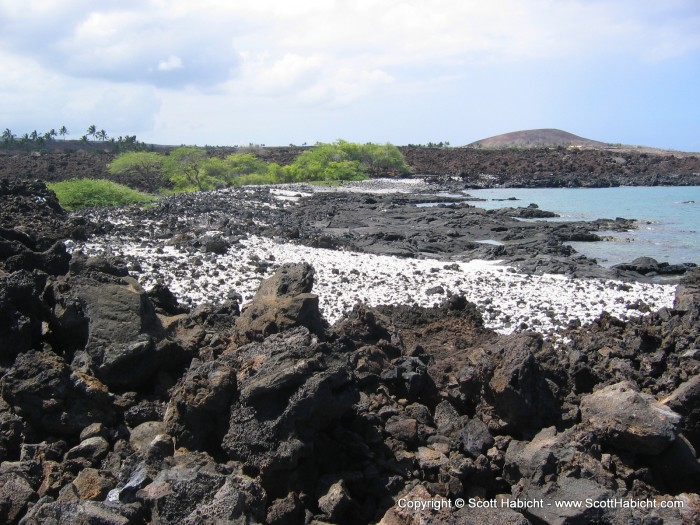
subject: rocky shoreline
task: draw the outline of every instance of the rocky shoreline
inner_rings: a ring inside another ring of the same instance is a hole
[[[67,215],[43,185],[0,182],[0,260],[0,522],[29,524],[228,523],[361,523],[586,524],[590,523],[693,524],[700,520],[700,410],[700,270],[687,266],[674,270],[684,274],[666,303],[634,299],[648,283],[634,268],[605,270],[567,250],[565,240],[594,236],[603,225],[514,221],[513,215],[544,213],[529,207],[491,213],[445,199],[437,205],[433,191],[423,195],[390,193],[378,182],[355,193],[321,193],[303,189],[254,188],[172,197],[151,208]],[[632,292],[620,312],[562,318],[551,338],[543,326],[518,326],[510,334],[493,331],[488,309],[457,286],[432,291],[424,304],[354,304],[330,313],[315,291],[331,294],[324,275],[366,282],[370,274],[350,253],[416,264],[415,274],[468,275],[467,260],[505,261],[517,271],[483,275],[483,281],[502,279],[507,287],[491,290],[494,312],[509,292],[508,273],[533,280],[554,272],[570,286],[607,279],[601,291]],[[215,304],[179,302],[164,277],[179,264],[189,280],[215,271],[211,287],[234,292]],[[276,248],[291,244],[302,250],[332,249],[349,261],[316,269],[304,262],[285,263]],[[225,269],[236,264],[258,275],[253,291],[242,294]],[[133,277],[148,273],[161,275],[143,286]],[[264,257],[247,250],[257,242],[267,250]],[[151,251],[139,261],[136,248]]]
[[[465,147],[443,148],[412,146],[401,146],[400,149],[416,177],[434,176],[443,183],[453,176],[472,188],[513,187],[584,187],[651,186],[663,185],[676,186],[700,185],[700,154],[631,148],[585,149],[563,147],[518,149],[482,149]],[[158,180],[110,175],[106,167],[115,157],[106,144],[98,148],[89,143],[87,151],[77,149],[62,151],[62,144],[56,143],[51,152],[34,152],[0,151],[0,178],[17,177],[27,180],[61,181],[71,178],[105,178],[149,192],[157,192],[164,182]],[[211,154],[221,156],[237,152],[252,153],[265,160],[283,165],[290,164],[306,147],[282,147],[211,148]],[[168,147],[152,146],[158,151],[167,151]],[[81,144],[75,143],[74,148],[79,148]]]

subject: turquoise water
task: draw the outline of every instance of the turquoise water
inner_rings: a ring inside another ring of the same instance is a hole
[[[614,232],[602,232],[614,237],[614,241],[591,243],[570,243],[577,251],[591,257],[595,257],[601,265],[607,266],[630,261],[636,257],[647,256],[671,263],[693,262],[700,265],[700,186],[687,187],[643,187],[587,188],[504,189],[470,190],[465,192],[472,196],[488,200],[481,202],[472,202],[477,206],[489,209],[512,206],[519,207],[534,203],[543,209],[553,211],[561,215],[558,220],[587,220],[622,217],[639,221],[637,230],[624,233]],[[492,199],[506,199],[514,196],[518,201],[497,201]]]

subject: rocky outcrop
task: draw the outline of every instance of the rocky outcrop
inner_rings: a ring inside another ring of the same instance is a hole
[[[271,278],[263,281],[251,303],[244,308],[236,322],[235,330],[238,342],[259,341],[269,335],[283,331],[296,326],[304,326],[316,334],[322,334],[324,324],[318,308],[318,296],[310,293],[313,285],[314,269],[308,264],[290,264],[282,265]]]
[[[681,420],[681,416],[655,400],[652,396],[639,392],[634,384],[627,382],[622,382],[601,389],[582,398],[581,403],[582,422],[592,428],[604,442],[616,448],[634,453],[653,455],[660,454],[676,440]]]
[[[146,293],[132,277],[116,277],[102,272],[100,280],[80,275],[58,279],[47,291],[51,308],[50,333],[54,345],[73,355],[74,366],[93,373],[110,387],[131,388],[143,386],[159,369],[177,367],[184,359],[182,348],[174,341],[167,338],[153,306]]]
[[[698,271],[689,272],[678,289],[675,306],[625,323],[604,313],[590,327],[572,325],[555,340],[528,332],[502,336],[486,329],[475,305],[456,295],[433,307],[359,305],[332,327],[323,322],[313,290],[313,268],[303,264],[282,266],[238,316],[237,302],[183,309],[163,283],[147,294],[128,273],[126,262],[112,257],[90,258],[75,255],[67,275],[53,276],[38,269],[0,275],[0,338],[0,522],[12,524],[338,523],[343,524],[477,523],[481,524],[696,523],[700,516],[697,401],[700,372]],[[683,508],[636,508],[602,505],[609,501],[679,501]]]

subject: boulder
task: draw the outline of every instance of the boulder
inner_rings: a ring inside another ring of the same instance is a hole
[[[681,421],[681,416],[657,401],[653,396],[639,392],[635,385],[626,380],[603,388],[582,398],[581,405],[582,423],[599,435],[604,442],[613,447],[635,453],[653,455],[661,453],[676,440]]]
[[[549,525],[579,525],[599,523],[612,523],[611,517],[616,513],[605,508],[597,508],[592,504],[587,506],[587,501],[594,502],[603,502],[617,496],[614,492],[589,479],[566,477],[560,477],[556,482],[552,482],[541,485],[533,483],[527,484],[518,499],[522,501],[541,501],[543,505],[537,505],[524,510],[524,515],[528,517],[532,516],[532,523],[545,523]],[[571,506],[556,506],[556,502],[569,502]]]
[[[37,252],[26,249],[22,249],[17,253],[6,258],[2,264],[7,272],[13,272],[22,270],[27,271],[39,270],[51,275],[62,275],[68,272],[71,256],[67,252],[66,248],[63,242],[57,241],[53,245],[43,252]]]
[[[493,406],[495,412],[503,421],[507,422],[515,435],[533,434],[547,424],[555,423],[560,416],[560,411],[555,398],[541,368],[534,355],[542,346],[541,336],[529,332],[505,338],[486,350],[477,366],[477,384],[481,385],[486,401]],[[467,390],[473,389],[473,385],[467,384],[462,387]]]
[[[660,402],[683,417],[682,428],[683,433],[693,444],[696,448],[700,447],[700,373],[682,384],[667,397]]]
[[[75,480],[72,482],[80,499],[87,500],[103,501],[106,497],[111,489],[116,485],[116,481],[109,473],[105,473],[93,468],[86,468],[81,470]]]
[[[72,448],[65,454],[64,459],[67,460],[81,459],[85,460],[91,465],[98,465],[100,460],[104,458],[110,450],[110,446],[108,441],[101,437],[98,436],[89,438]]]
[[[484,453],[494,444],[494,438],[490,433],[486,424],[480,420],[475,418],[467,421],[460,431],[460,441],[461,447],[466,454],[475,458]]]
[[[521,514],[509,509],[498,506],[494,508],[470,508],[466,505],[462,508],[458,508],[447,499],[431,494],[423,485],[418,485],[409,491],[396,497],[394,505],[388,509],[380,521],[378,525],[531,525],[529,521]],[[415,507],[424,503],[433,504],[420,508]]]
[[[235,325],[236,336],[239,343],[262,340],[266,336],[283,331],[296,326],[304,326],[314,333],[323,335],[324,325],[318,306],[318,296],[311,294],[314,278],[314,270],[308,263],[297,264],[288,263],[281,266],[272,277],[263,281],[252,301],[244,307]]]
[[[305,514],[303,505],[296,493],[290,492],[286,497],[274,500],[267,509],[266,523],[269,525],[283,525],[303,522]]]
[[[28,504],[38,499],[38,496],[28,481],[22,476],[16,473],[4,473],[0,475],[0,522],[8,524],[13,524],[17,523],[27,509]]]
[[[73,366],[89,370],[108,386],[116,388],[136,388],[146,385],[151,377],[160,369],[177,367],[184,360],[184,352],[175,342],[167,338],[153,306],[146,293],[132,277],[111,277],[107,274],[101,274],[106,282],[101,282],[89,277],[77,276],[60,279],[50,288],[50,299],[52,310],[50,326],[54,344],[68,351],[77,352]]]
[[[231,362],[233,356],[227,355],[213,361],[202,363],[197,360],[193,361],[188,371],[178,383],[167,406],[164,420],[167,433],[175,437],[178,445],[193,450],[205,450],[214,442],[217,447],[228,428],[229,412],[232,400],[236,392],[236,370]]]
[[[48,497],[44,497],[32,507],[22,521],[22,525],[43,525],[47,524],[64,525],[128,525],[143,521],[143,515],[140,505],[116,505],[112,503],[87,500],[75,501],[53,501]]]
[[[231,405],[229,426],[221,446],[231,459],[238,460],[258,470],[270,473],[294,468],[303,454],[308,454],[320,429],[333,423],[349,412],[359,396],[356,385],[351,382],[349,357],[341,344],[318,343],[307,328],[299,327],[287,332],[269,337],[262,343],[252,343],[237,350],[236,356],[240,363],[238,377],[238,394]]]
[[[108,425],[115,421],[111,398],[107,387],[96,378],[87,374],[71,370],[62,357],[49,351],[42,352],[31,350],[17,356],[13,365],[2,378],[2,396],[21,418],[31,425],[35,431],[45,432],[61,436],[78,436],[85,427],[93,423],[100,422]]]
[[[330,486],[325,494],[318,499],[318,506],[324,516],[332,521],[336,521],[348,513],[353,503],[343,480],[340,480]]]
[[[42,321],[45,317],[43,304],[40,297],[46,283],[46,276],[35,272],[28,272],[23,270],[7,275],[0,275],[0,359],[6,360],[13,357],[17,354],[40,346],[42,334]]]
[[[225,467],[219,466],[206,454],[187,453],[166,460],[157,475],[136,494],[136,499],[150,508],[153,522],[168,525],[182,524],[195,525],[202,522],[203,516],[212,523],[261,523],[265,516],[265,492],[256,481],[246,476],[232,473]]]

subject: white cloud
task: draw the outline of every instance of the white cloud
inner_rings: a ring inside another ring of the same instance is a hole
[[[100,111],[109,119],[110,103],[100,94],[107,93],[117,101],[131,101],[139,111],[124,106],[111,112],[113,119],[132,118],[134,131],[156,119],[155,129],[164,129],[163,122],[183,122],[183,130],[206,129],[207,111],[227,116],[220,106],[239,114],[260,112],[261,105],[273,105],[280,110],[332,110],[377,101],[394,93],[407,97],[440,97],[440,93],[457,93],[455,86],[480,81],[478,70],[520,67],[540,74],[544,80],[563,63],[656,64],[689,56],[700,51],[700,6],[696,0],[481,0],[311,0],[296,3],[288,0],[108,0],[100,3],[92,0],[0,0],[0,64],[5,76],[0,81],[5,101],[14,101],[12,107],[0,107],[0,117],[40,114],[40,110],[85,113]],[[201,111],[188,109],[201,100]],[[193,118],[182,114],[193,110]]]
[[[184,68],[184,65],[182,61],[177,55],[172,55],[166,60],[158,62],[157,71],[171,71]]]

